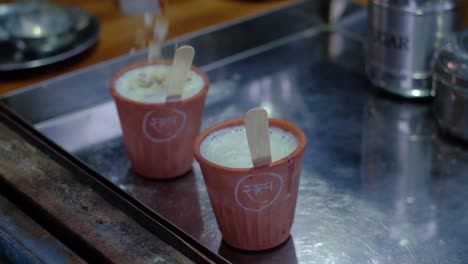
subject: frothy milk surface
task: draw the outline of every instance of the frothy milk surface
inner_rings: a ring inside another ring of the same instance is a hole
[[[201,154],[209,161],[225,167],[236,168],[249,168],[253,167],[251,156],[248,144],[245,126],[239,126],[229,127],[214,132],[204,139],[200,147]],[[298,140],[293,134],[276,127],[270,127],[270,145],[272,157],[272,162],[276,161],[292,153],[298,147]]]
[[[124,97],[135,101],[149,103],[161,103],[166,101],[168,83],[171,70],[171,65],[156,65],[150,65],[134,69],[125,73],[116,81],[115,88],[118,93]],[[192,69],[189,74],[185,85],[183,89],[182,100],[193,96],[201,90],[205,84],[203,78]]]

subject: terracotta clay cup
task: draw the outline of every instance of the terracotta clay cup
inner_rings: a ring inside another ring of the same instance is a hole
[[[199,162],[219,228],[226,243],[233,247],[244,250],[264,250],[280,245],[288,239],[293,221],[297,197],[301,165],[306,143],[306,137],[301,129],[289,122],[281,119],[269,119],[269,126],[278,127],[295,135],[299,142],[298,146],[290,155],[268,165],[254,168],[230,168],[218,165],[207,160],[200,152],[200,146],[204,139],[214,132],[223,128],[244,125],[243,119],[235,119],[220,123],[208,129],[198,136],[195,142],[194,149],[195,158]]]
[[[147,103],[131,100],[120,95],[115,88],[116,81],[127,72],[140,67],[155,64],[155,62],[140,62],[124,68],[114,75],[110,85],[111,93],[115,101],[123,133],[124,143],[133,168],[137,173],[148,178],[161,179],[166,179],[179,176],[191,170],[193,161],[193,154],[191,150],[196,137],[199,133],[204,110],[205,99],[209,86],[209,80],[206,74],[193,65],[192,69],[204,79],[204,87],[196,95],[180,101],[157,103]],[[161,61],[156,63],[171,65],[173,61]]]

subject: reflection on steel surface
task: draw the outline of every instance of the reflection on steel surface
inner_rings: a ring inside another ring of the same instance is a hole
[[[430,196],[430,186],[435,140],[435,123],[431,115],[430,109],[424,104],[408,103],[393,100],[379,96],[371,96],[365,110],[365,124],[363,128],[363,142],[361,175],[362,177],[365,196],[374,201],[380,210],[387,211],[390,217],[384,221],[391,243],[397,245],[411,253],[417,245],[422,244],[428,249],[435,246],[430,242],[437,234],[437,225],[436,220],[437,208]],[[384,187],[388,192],[385,196],[379,191]],[[434,260],[439,256],[432,256]],[[429,253],[424,257],[430,257]]]
[[[229,260],[233,263],[278,263],[297,264],[298,262],[295,249],[293,237],[290,237],[286,242],[279,246],[275,248],[269,250],[258,252],[249,252],[241,251],[237,249],[231,247],[225,243],[221,243],[219,250],[219,254]]]

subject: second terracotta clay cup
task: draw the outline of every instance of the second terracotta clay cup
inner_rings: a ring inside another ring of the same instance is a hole
[[[197,137],[194,148],[195,158],[199,162],[219,228],[226,243],[233,247],[244,250],[264,250],[278,246],[288,239],[293,221],[298,191],[302,160],[306,144],[306,138],[302,130],[288,121],[280,119],[269,119],[269,126],[278,127],[295,135],[299,142],[298,146],[290,155],[263,167],[235,169],[218,165],[207,160],[200,151],[200,145],[209,135],[218,130],[244,124],[243,119],[235,119],[220,123],[208,129]]]
[[[192,69],[204,79],[204,86],[198,93],[191,97],[180,101],[157,103],[147,103],[131,100],[120,95],[115,88],[116,81],[124,74],[134,69],[154,64],[156,62],[141,62],[129,66],[116,73],[111,82],[110,89],[116,105],[123,133],[124,143],[133,168],[137,173],[148,178],[161,179],[166,179],[179,176],[191,170],[193,159],[192,147],[196,137],[199,133],[204,110],[205,99],[209,86],[209,80],[206,74],[194,65]],[[157,63],[170,65],[173,61],[162,61]]]

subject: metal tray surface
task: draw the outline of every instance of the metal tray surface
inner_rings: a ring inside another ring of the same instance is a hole
[[[320,24],[299,30],[275,40],[268,40],[257,47],[200,65],[208,72],[212,85],[208,95],[202,130],[225,119],[242,116],[247,109],[260,106],[267,109],[270,116],[289,119],[304,130],[309,141],[304,159],[295,218],[290,239],[278,248],[261,252],[244,252],[233,249],[223,243],[212,211],[199,166],[194,162],[193,171],[177,179],[166,181],[149,181],[133,173],[124,148],[115,107],[111,100],[98,100],[83,109],[74,109],[42,120],[35,127],[137,199],[165,217],[210,249],[235,263],[468,263],[468,206],[465,202],[467,197],[468,179],[463,172],[467,170],[468,148],[458,142],[439,135],[430,111],[430,102],[416,102],[402,101],[374,91],[364,73],[363,29],[355,26],[366,24],[349,15],[346,23],[339,24],[326,31]],[[219,32],[213,31],[199,38],[216,40]],[[19,94],[3,99],[15,109],[15,96],[23,96]],[[198,56],[214,51],[200,44]],[[100,94],[108,88],[103,80],[99,78]],[[101,71],[110,71],[105,65],[99,65]],[[280,19],[281,11],[270,15]],[[242,28],[249,21],[232,26]],[[67,83],[66,78],[53,85]],[[40,113],[29,116],[39,119]],[[268,26],[273,31],[275,25]]]

